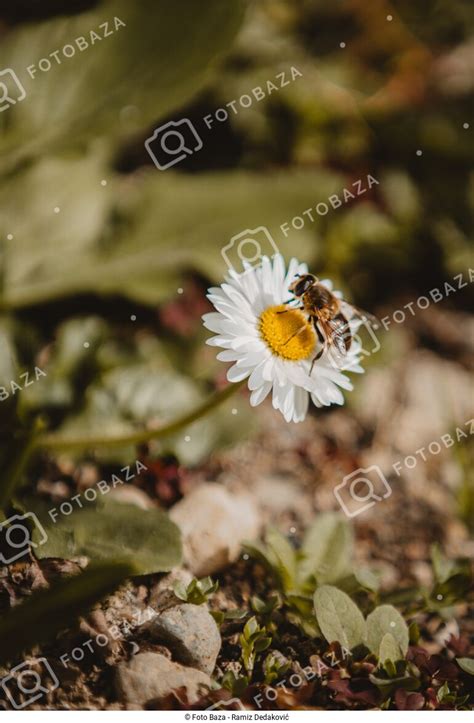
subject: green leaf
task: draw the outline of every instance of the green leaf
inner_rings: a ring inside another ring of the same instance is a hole
[[[207,79],[210,63],[228,49],[243,17],[244,3],[240,0],[209,0],[197,8],[194,0],[182,0],[172,3],[162,0],[106,0],[93,10],[75,15],[58,17],[41,23],[19,25],[2,39],[0,54],[0,67],[14,68],[26,90],[26,99],[8,110],[9,119],[2,119],[2,153],[11,146],[16,146],[15,160],[44,152],[52,147],[70,146],[93,136],[117,137],[136,132],[180,107],[201,89]],[[40,60],[58,49],[60,64],[53,60],[51,70],[43,73],[38,66]],[[89,47],[80,52],[74,40],[81,36],[89,40]],[[63,56],[61,48],[70,43],[76,51],[69,59]],[[100,33],[101,39],[91,45],[90,30]],[[33,79],[25,68],[36,65],[36,74]],[[126,25],[117,27],[113,17],[119,18]],[[110,24],[106,31],[101,25],[106,21]]]
[[[435,578],[438,583],[442,584],[446,582],[454,571],[455,564],[443,555],[439,544],[436,543],[431,546],[431,557]]]
[[[257,652],[262,652],[267,649],[270,645],[272,641],[271,637],[259,637],[255,642],[254,646],[254,650]]]
[[[363,615],[347,594],[332,586],[324,585],[317,589],[314,595],[314,604],[317,621],[323,635],[329,643],[337,641],[346,649],[351,650],[358,645],[364,643],[366,638],[366,626]]]
[[[437,700],[442,703],[448,699],[450,695],[450,692],[449,687],[447,681],[445,681],[441,687],[439,689],[437,693]]]
[[[209,596],[215,592],[218,588],[218,582],[214,583],[210,577],[206,577],[199,580],[195,578],[186,586],[182,581],[177,580],[173,587],[173,591],[177,597],[189,603],[196,605],[200,605],[207,602]]]
[[[343,517],[336,513],[329,512],[320,514],[305,534],[302,546],[303,559],[299,567],[299,576],[301,583],[311,575],[315,576],[319,584],[333,583],[349,574],[352,570],[351,562],[353,545],[353,535],[351,527]]]
[[[276,563],[277,571],[282,582],[284,591],[288,591],[293,589],[296,583],[296,552],[285,536],[275,528],[269,528],[266,534],[266,541],[276,559]]]
[[[265,543],[257,542],[249,542],[244,545],[245,549],[265,566],[273,576],[277,584],[283,591],[288,592],[294,589],[296,584],[297,562],[297,553],[284,535],[275,528],[269,528],[266,533],[265,538]]]
[[[398,677],[383,678],[370,673],[369,677],[370,681],[376,685],[383,691],[385,695],[390,695],[400,688],[411,691],[418,690],[420,687],[420,681],[416,678],[408,674]]]
[[[391,633],[386,633],[381,640],[378,653],[378,657],[381,663],[384,664],[388,661],[395,662],[403,657],[401,654],[401,650],[399,645]]]
[[[308,630],[312,630],[312,632],[306,632],[311,637],[315,637],[321,633],[317,625],[316,619],[314,615],[314,608],[312,596],[307,596],[289,594],[285,597],[287,602],[290,607],[290,614],[300,621],[296,624],[300,624]]]
[[[471,675],[474,675],[474,659],[472,658],[462,657],[464,658],[456,658],[456,661],[463,671]]]
[[[227,610],[224,614],[226,620],[241,620],[247,616],[247,611],[242,609],[229,609],[231,610]]]
[[[54,524],[48,515],[37,514],[48,537],[47,541],[41,545],[41,535],[36,527],[33,532],[33,541],[36,545],[35,553],[40,560],[49,557],[59,557],[65,559],[81,556],[86,556],[93,560],[132,560],[139,574],[149,574],[171,570],[181,562],[181,541],[179,529],[169,518],[165,512],[157,509],[143,510],[133,505],[121,503],[105,498],[103,505],[93,506],[76,511],[68,516],[59,514]]]
[[[60,278],[58,253],[63,256],[65,271],[72,270],[72,264],[76,264],[80,274],[80,257],[86,258],[95,247],[98,253],[104,253],[104,246],[99,251],[99,240],[105,229],[108,218],[112,212],[113,186],[101,187],[100,182],[108,173],[105,168],[102,153],[96,150],[96,153],[78,157],[57,158],[51,157],[45,158],[13,177],[7,184],[3,184],[0,195],[1,227],[13,229],[14,238],[5,244],[4,267],[4,294],[8,304],[10,291],[16,296],[15,287],[21,289],[22,303],[29,304],[33,299],[35,286],[46,276],[52,284],[51,294],[53,297],[55,284],[61,284]],[[58,208],[60,212],[54,214],[54,208]]]
[[[113,590],[126,578],[138,574],[138,570],[132,562],[117,562],[92,566],[81,574],[69,579],[63,580],[50,589],[36,593],[15,608],[0,621],[0,664],[15,660],[22,652],[49,641],[59,632],[72,624],[78,616],[88,610],[91,606]]]
[[[413,645],[417,645],[418,642],[421,634],[420,631],[418,624],[414,621],[412,621],[409,626],[409,643]]]
[[[358,583],[364,588],[373,592],[377,592],[380,587],[380,582],[379,578],[373,571],[368,568],[359,568],[354,571],[354,575]]]
[[[187,602],[188,596],[188,588],[182,580],[176,580],[173,586],[173,591],[176,596],[180,599]]]
[[[119,294],[139,302],[153,305],[174,294],[184,273],[191,268],[219,281],[228,269],[221,252],[233,236],[247,228],[267,227],[275,243],[284,255],[296,255],[310,261],[321,248],[315,241],[322,222],[319,216],[301,230],[286,237],[279,226],[345,185],[343,179],[331,173],[314,171],[270,174],[235,171],[222,173],[178,174],[170,170],[161,175],[154,169],[135,178],[133,188],[128,181],[110,182],[105,190],[100,187],[99,179],[104,174],[96,157],[89,160],[64,159],[44,162],[25,176],[27,192],[16,196],[16,202],[12,205],[12,192],[6,190],[0,199],[1,213],[0,232],[14,233],[14,240],[6,242],[5,304],[20,307],[84,293],[107,295]],[[90,220],[84,212],[90,195],[98,188],[107,193],[91,202],[95,211]],[[68,198],[57,217],[51,212],[51,198],[64,195]],[[68,240],[70,226],[76,243]],[[24,174],[18,177],[18,186],[22,187]],[[43,167],[47,172],[47,183],[43,182]],[[231,259],[237,266],[239,262],[234,253]],[[109,190],[114,200],[112,208]],[[262,246],[262,251],[274,252]]]
[[[217,625],[220,627],[223,623],[225,619],[225,614],[223,611],[217,610],[212,610],[211,609],[210,614],[214,619]]]
[[[372,652],[379,656],[381,644],[384,637],[389,632],[398,644],[404,657],[407,653],[409,641],[409,633],[407,624],[399,612],[391,605],[383,605],[376,608],[367,618],[367,645]]]
[[[255,616],[252,616],[246,623],[244,627],[243,632],[244,639],[248,640],[252,638],[252,636],[259,631],[259,625],[257,620]]]
[[[269,572],[274,573],[277,565],[277,559],[272,550],[262,542],[257,540],[255,541],[247,541],[243,543],[243,549],[251,556],[260,562]]]

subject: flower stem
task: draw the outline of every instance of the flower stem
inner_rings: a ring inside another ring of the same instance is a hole
[[[64,436],[57,433],[45,433],[38,436],[35,441],[35,448],[40,449],[50,449],[54,450],[67,449],[88,449],[96,447],[108,447],[132,445],[136,445],[173,434],[196,421],[230,398],[245,383],[244,379],[242,382],[234,383],[217,392],[208,399],[189,412],[182,415],[170,423],[154,429],[145,429],[130,433],[112,436],[106,436],[88,435],[73,437]]]

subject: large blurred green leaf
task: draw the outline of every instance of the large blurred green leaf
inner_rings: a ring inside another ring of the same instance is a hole
[[[112,219],[99,238],[99,227],[85,217],[82,225],[80,216],[84,214],[83,185],[101,191],[96,159],[88,161],[46,161],[30,173],[36,178],[28,187],[19,234],[6,247],[5,301],[7,305],[23,306],[84,292],[103,294],[121,294],[138,301],[153,304],[177,290],[183,270],[194,268],[219,281],[228,269],[220,252],[233,236],[246,229],[266,226],[279,249],[287,256],[295,254],[310,262],[321,250],[317,236],[323,219],[314,212],[314,224],[307,218],[304,228],[295,231],[291,226],[292,218],[341,190],[344,185],[343,177],[332,172],[320,171],[262,174],[239,172],[201,174],[195,176],[152,170],[131,182],[123,180],[115,190],[115,217],[111,242]],[[66,188],[67,200],[57,219],[53,213],[51,199]],[[97,217],[110,211],[110,199],[105,193],[103,199],[93,201]],[[47,185],[41,182],[43,166],[49,172]],[[48,212],[50,217],[50,232],[42,226]],[[287,237],[279,227],[284,223],[291,224]],[[90,175],[89,183],[80,175],[87,167]],[[11,233],[15,226],[15,217],[9,216]],[[4,198],[8,201],[11,195],[8,190]],[[70,241],[70,233],[75,237],[75,244]]]
[[[59,513],[54,523],[49,516],[39,515],[48,538],[42,545],[42,536],[36,527],[33,531],[33,543],[37,543],[35,547],[35,553],[38,558],[57,557],[65,560],[84,555],[94,561],[107,561],[128,560],[133,561],[137,574],[150,574],[170,570],[181,562],[181,541],[179,529],[169,518],[166,513],[159,509],[143,510],[133,505],[116,502],[105,497],[102,504],[94,506],[84,500],[84,505],[89,505],[67,516]]]
[[[17,294],[23,288],[26,303],[31,289],[46,273],[61,276],[61,267],[69,268],[72,277],[74,265],[80,274],[81,258],[94,251],[100,264],[101,246],[99,240],[105,235],[107,218],[112,214],[111,187],[101,187],[100,182],[106,175],[100,152],[86,157],[61,159],[51,157],[43,159],[26,171],[13,177],[0,191],[1,222],[0,230],[3,237],[14,236],[5,242],[3,259],[4,269],[4,290],[7,297],[14,287]]]
[[[63,17],[32,25],[20,26],[3,38],[0,50],[0,67],[13,68],[25,88],[26,98],[3,113],[0,122],[3,127],[0,144],[3,151],[14,148],[15,159],[41,154],[53,145],[56,151],[60,143],[69,147],[81,140],[106,133],[110,137],[144,128],[180,107],[204,85],[209,64],[227,48],[243,20],[244,0],[208,0],[204,3],[194,0],[133,0],[105,0],[94,10],[67,18]],[[53,64],[47,73],[38,68],[41,58],[49,59]],[[81,37],[89,41],[89,47],[79,51],[75,39]],[[75,52],[67,51],[72,57],[65,57],[61,48],[71,44]],[[36,65],[36,75],[32,79],[26,68]],[[91,44],[91,31],[95,32],[101,39]],[[49,55],[59,49],[59,63]],[[126,24],[116,28],[114,17]]]
[[[182,354],[182,349],[173,347],[174,353],[169,356],[164,352],[165,344],[150,334],[140,333],[127,340],[114,338],[112,328],[96,316],[70,318],[58,327],[55,342],[50,349],[46,376],[19,397],[23,407],[31,413],[44,413],[54,420],[55,432],[65,439],[87,436],[89,439],[129,435],[141,429],[157,427],[172,421],[200,405],[208,395],[197,382],[176,368],[176,355]],[[196,464],[218,446],[227,444],[238,435],[249,434],[255,419],[245,401],[240,404],[234,397],[233,402],[216,409],[211,418],[206,416],[187,426],[186,433],[182,430],[166,437],[163,441],[151,442],[152,447],[176,454],[183,464]],[[129,461],[135,453],[135,443],[130,442],[97,449],[91,441],[90,446],[103,461]],[[202,369],[208,369],[210,363],[196,360],[197,375],[202,377]],[[193,357],[190,353],[183,357],[188,370]]]

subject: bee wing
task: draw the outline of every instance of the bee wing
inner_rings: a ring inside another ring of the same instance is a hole
[[[328,341],[329,344],[334,346],[339,354],[344,356],[351,346],[352,338],[349,323],[343,314],[339,313],[336,317],[328,320],[318,320],[318,323],[323,334]]]
[[[366,321],[375,329],[380,328],[380,322],[378,318],[370,313],[363,310],[356,306],[349,303],[345,301],[341,301],[341,306],[347,314],[353,317],[361,319],[362,321]]]

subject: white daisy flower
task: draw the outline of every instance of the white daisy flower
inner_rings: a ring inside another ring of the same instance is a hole
[[[259,405],[271,391],[273,407],[281,412],[287,422],[299,422],[304,420],[308,409],[309,399],[318,407],[345,403],[341,389],[352,391],[352,382],[341,370],[364,372],[359,363],[360,342],[353,340],[349,353],[338,359],[333,352],[334,347],[326,349],[316,361],[310,374],[312,361],[320,347],[314,328],[300,309],[284,303],[289,299],[289,286],[296,276],[308,273],[307,265],[292,258],[286,273],[282,255],[276,254],[272,260],[263,256],[261,267],[253,268],[249,264],[241,275],[231,270],[222,286],[209,289],[208,297],[217,311],[203,315],[204,326],[217,335],[206,341],[209,345],[224,348],[216,357],[221,361],[234,363],[227,372],[229,382],[238,382],[248,378],[248,387],[251,392],[250,401],[252,406]],[[322,279],[321,283],[341,299],[341,292],[332,291],[332,281]],[[349,319],[352,334],[356,332],[361,320]],[[296,333],[305,324],[303,331]]]

